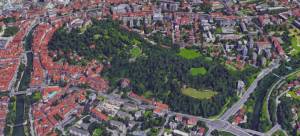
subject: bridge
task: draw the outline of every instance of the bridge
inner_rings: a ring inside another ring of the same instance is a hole
[[[17,127],[27,125],[27,120],[22,123],[11,125],[13,124],[8,124],[9,127]]]
[[[27,94],[25,95],[31,95],[34,91],[35,90],[28,89],[24,91],[20,91],[14,92],[10,95],[14,96]]]

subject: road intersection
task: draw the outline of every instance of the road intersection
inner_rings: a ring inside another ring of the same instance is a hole
[[[198,116],[169,111],[168,114],[168,121],[171,116],[179,115],[185,117],[192,118],[196,118],[200,121],[202,121],[206,123],[209,129],[206,135],[210,136],[212,131],[214,130],[225,131],[233,134],[239,136],[249,136],[253,135],[264,136],[268,136],[272,134],[281,128],[279,124],[275,125],[271,130],[266,133],[259,132],[254,130],[241,128],[241,127],[234,125],[227,121],[230,117],[236,114],[243,106],[254,91],[257,86],[259,81],[263,79],[266,75],[270,74],[273,70],[279,67],[281,65],[277,62],[272,62],[268,68],[263,69],[244,94],[243,95],[239,101],[237,102],[231,107],[221,116],[217,119],[209,119]],[[163,130],[164,126],[160,131],[160,135],[162,135]],[[165,123],[164,127],[167,124]]]

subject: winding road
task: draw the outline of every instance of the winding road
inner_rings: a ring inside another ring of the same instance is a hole
[[[269,100],[271,95],[275,88],[279,88],[281,85],[285,83],[285,79],[292,75],[296,74],[296,73],[300,72],[300,69],[297,69],[297,70],[282,77],[273,85],[268,93],[267,100],[267,116],[270,121],[269,106],[268,108],[269,104]],[[276,102],[275,100],[276,104],[274,105],[276,105],[275,112],[277,112],[277,108],[279,100],[280,96],[281,97],[289,91],[290,90],[287,90],[285,91],[276,97]],[[275,116],[275,119],[277,123],[277,116]]]
[[[263,69],[247,90],[243,95],[239,101],[237,102],[222,115],[219,119],[222,120],[227,120],[237,112],[238,112],[238,110],[242,108],[242,107],[248,99],[253,92],[254,92],[256,87],[257,87],[258,82],[262,79],[267,75],[271,73],[272,71],[280,66],[278,63],[273,63],[267,68]]]

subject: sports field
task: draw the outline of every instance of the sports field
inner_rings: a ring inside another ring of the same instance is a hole
[[[198,76],[204,76],[207,72],[207,71],[204,67],[201,67],[197,68],[191,68],[190,71],[191,75],[196,76],[200,75]]]
[[[291,37],[291,45],[293,49],[291,50],[290,54],[294,56],[295,55],[299,54],[300,52],[300,31],[297,29],[289,29],[289,37]]]
[[[180,56],[186,59],[194,59],[200,57],[201,53],[196,50],[190,49],[181,49],[179,53],[177,54]]]
[[[183,89],[182,90],[182,94],[186,95],[187,96],[202,100],[203,99],[209,99],[218,94],[216,93],[218,92],[215,92],[211,90],[199,90],[192,88],[185,88]]]

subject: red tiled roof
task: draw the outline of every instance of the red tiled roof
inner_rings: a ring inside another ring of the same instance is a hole
[[[97,117],[97,118],[105,121],[109,121],[107,120],[109,119],[107,115],[106,115],[94,108],[90,111]]]

